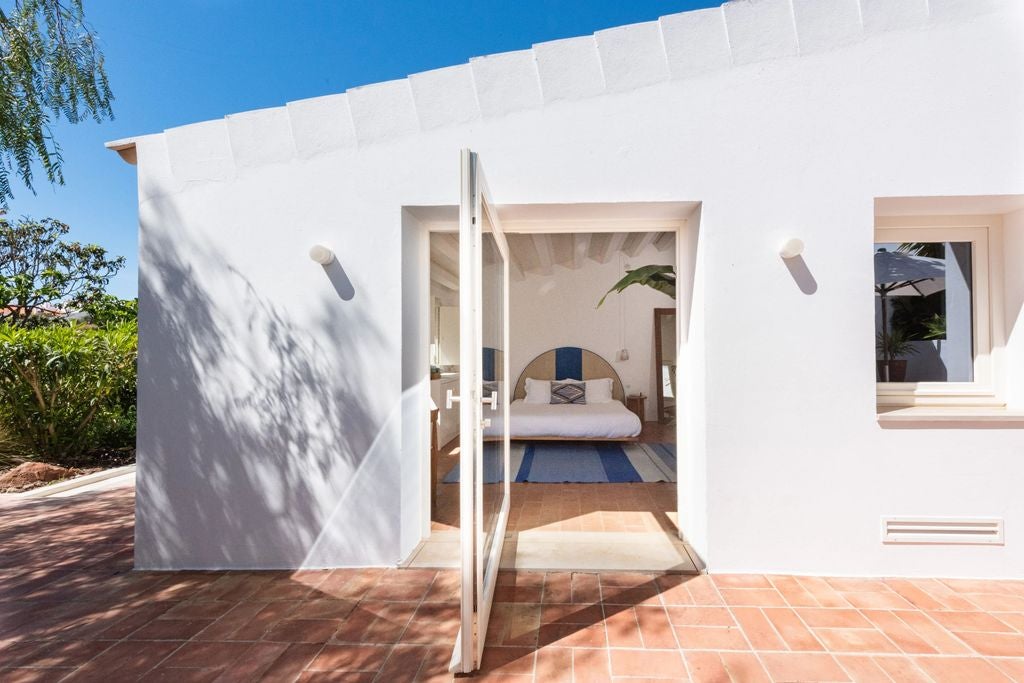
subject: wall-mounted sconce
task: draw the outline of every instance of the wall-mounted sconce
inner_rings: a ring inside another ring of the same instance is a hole
[[[784,259],[790,259],[795,258],[801,255],[804,249],[804,245],[803,241],[797,238],[792,238],[783,243],[779,250],[780,257]]]
[[[618,353],[618,361],[628,361],[630,356],[628,349],[622,348]]]
[[[315,262],[324,266],[328,265],[334,261],[335,255],[333,251],[328,247],[321,244],[316,244],[309,249],[309,257]]]

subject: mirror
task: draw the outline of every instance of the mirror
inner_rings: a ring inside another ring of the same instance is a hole
[[[654,334],[657,408],[658,422],[669,425],[675,421],[676,409],[676,312],[674,308],[656,308],[654,312]]]

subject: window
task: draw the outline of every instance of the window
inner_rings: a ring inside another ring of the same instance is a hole
[[[875,243],[875,296],[876,372],[879,382],[972,382],[974,378],[974,356],[972,243],[961,242],[923,242]]]
[[[879,218],[876,224],[874,257],[875,367],[879,405],[947,404],[956,405],[999,403],[992,368],[992,346],[989,245],[994,217],[942,217],[930,219],[922,217]]]

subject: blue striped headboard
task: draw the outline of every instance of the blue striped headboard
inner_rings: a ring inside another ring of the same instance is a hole
[[[540,354],[527,365],[518,378],[514,393],[514,398],[525,398],[525,382],[526,378],[559,380],[564,379],[594,379],[607,377],[613,379],[613,399],[624,400],[625,393],[624,387],[617,373],[609,362],[594,352],[578,347],[559,347]]]

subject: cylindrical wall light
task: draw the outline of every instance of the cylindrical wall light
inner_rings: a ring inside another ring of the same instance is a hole
[[[804,245],[803,241],[797,238],[792,238],[782,244],[779,250],[779,255],[784,259],[791,259],[801,255],[804,249]]]
[[[314,244],[309,251],[309,257],[315,262],[324,266],[328,265],[334,261],[335,255],[333,251],[327,246],[320,244]]]

